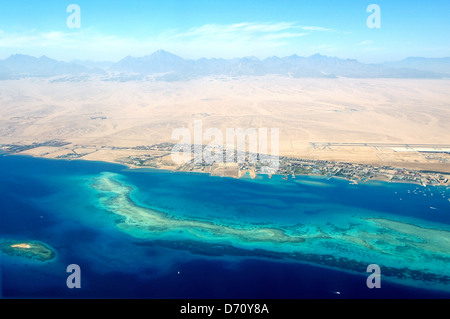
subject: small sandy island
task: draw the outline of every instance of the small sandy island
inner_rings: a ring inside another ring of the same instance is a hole
[[[54,251],[47,245],[43,243],[35,241],[19,242],[11,240],[0,240],[0,251],[8,255],[13,256],[26,257],[24,258],[45,262],[54,259],[56,255]]]
[[[21,244],[17,244],[9,246],[12,248],[18,248],[29,249],[32,247],[28,244],[24,244],[25,243]]]

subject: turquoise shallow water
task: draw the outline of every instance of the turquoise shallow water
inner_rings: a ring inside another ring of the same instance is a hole
[[[1,186],[0,238],[13,239],[21,241],[34,240],[48,244],[56,252],[57,258],[47,263],[1,254],[2,297],[108,297],[171,298],[187,297],[272,298],[398,297],[399,291],[403,297],[448,297],[449,257],[445,241],[434,239],[445,238],[450,230],[450,214],[449,189],[442,187],[425,187],[409,184],[394,184],[375,182],[355,186],[344,180],[307,176],[286,180],[280,176],[239,179],[213,177],[203,174],[175,173],[158,170],[129,170],[119,165],[78,161],[57,161],[14,156],[0,156]],[[365,267],[370,263],[378,263],[382,269],[383,287],[375,291],[367,288]],[[65,286],[67,264],[78,263],[82,270],[83,289],[71,290]],[[147,218],[154,215],[162,219],[156,224]],[[136,224],[137,214],[144,219]]]

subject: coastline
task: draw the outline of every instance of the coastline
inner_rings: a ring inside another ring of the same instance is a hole
[[[22,156],[43,159],[63,161],[80,161],[99,162],[122,166],[123,168],[131,171],[135,170],[144,171],[153,171],[151,170],[174,172],[195,173],[208,174],[211,176],[226,177],[238,179],[247,178],[254,179],[262,176],[267,175],[269,179],[273,176],[282,176],[286,180],[290,178],[295,179],[295,176],[316,176],[328,179],[333,178],[343,179],[353,184],[366,183],[372,181],[377,181],[389,183],[394,183],[415,184],[423,187],[432,186],[450,186],[450,173],[442,172],[434,172],[431,170],[424,171],[412,170],[408,170],[404,167],[385,166],[385,170],[400,172],[406,171],[410,174],[425,174],[430,181],[429,176],[434,176],[436,181],[441,177],[441,181],[445,181],[445,183],[427,183],[424,179],[416,180],[403,179],[395,178],[395,174],[388,176],[383,172],[378,175],[370,176],[370,178],[361,178],[360,176],[350,174],[344,175],[332,174],[322,169],[317,169],[302,173],[284,172],[279,170],[273,173],[261,173],[247,167],[242,169],[235,163],[232,171],[224,171],[222,175],[203,168],[183,169],[183,166],[173,167],[175,166],[163,165],[154,167],[134,164],[116,160],[111,158],[93,159],[81,157],[77,158],[58,158],[38,156],[31,154],[13,153],[0,149],[0,156]],[[307,161],[307,164],[316,162],[320,164],[361,166],[367,169],[379,169],[381,166],[343,162],[337,162],[317,160],[307,160],[299,158],[291,158],[289,159]]]

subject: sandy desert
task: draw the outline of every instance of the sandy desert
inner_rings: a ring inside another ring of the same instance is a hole
[[[161,81],[103,81],[93,78],[86,81],[60,81],[56,78],[39,79],[35,78],[0,81],[0,145],[24,145],[52,140],[60,140],[69,143],[61,147],[44,146],[25,150],[23,154],[53,158],[74,152],[84,159],[117,162],[123,157],[148,153],[144,150],[132,150],[131,147],[179,142],[170,138],[174,128],[185,127],[192,131],[194,120],[202,120],[203,128],[219,128],[225,136],[225,128],[279,128],[279,155],[305,158],[396,166],[450,172],[450,79],[300,79],[278,76],[238,77],[216,76],[184,81],[165,82]]]

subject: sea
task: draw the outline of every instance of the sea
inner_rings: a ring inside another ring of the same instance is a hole
[[[255,180],[246,175],[240,179],[203,174],[151,169],[130,169],[118,164],[77,160],[56,160],[4,154],[0,154],[0,239],[26,243],[30,241],[43,243],[55,253],[53,260],[45,261],[0,252],[0,298],[101,298],[176,299],[187,298],[278,299],[317,298],[324,299],[361,298],[450,298],[448,256],[445,252],[432,252],[437,259],[422,258],[417,249],[426,244],[409,233],[410,239],[402,239],[403,254],[389,253],[389,249],[397,249],[401,242],[393,229],[388,235],[382,230],[361,229],[369,218],[398,221],[409,231],[408,225],[415,225],[412,231],[424,228],[447,234],[450,230],[450,191],[448,187],[370,181],[356,185],[344,179],[315,176],[258,176]],[[159,212],[167,219],[167,230],[154,232],[151,227],[135,229],[136,225],[119,213],[113,190],[106,201],[104,191],[97,186],[106,178],[129,189],[126,202],[144,215],[151,211]],[[271,238],[259,241],[244,239],[248,229],[277,229],[281,234],[307,236],[305,243],[274,243]],[[381,288],[368,288],[368,264],[379,264]],[[67,266],[78,264],[80,288],[69,288]],[[191,232],[186,225],[174,235],[171,222],[181,220],[195,223],[197,230]],[[440,276],[440,285],[427,283],[421,279],[421,271]],[[344,240],[362,233],[374,247]],[[408,269],[410,265],[419,277],[405,278],[398,274]],[[219,226],[203,236],[198,227],[209,224]],[[220,229],[225,224],[239,235],[221,234]],[[407,252],[408,240],[415,245],[414,254]],[[324,234],[317,239],[307,239],[311,233]],[[290,252],[298,253],[299,258],[290,258]]]

